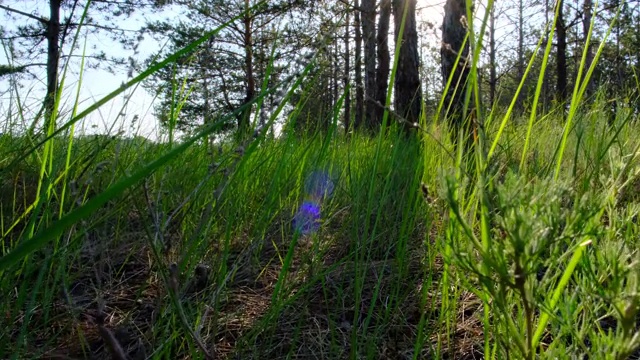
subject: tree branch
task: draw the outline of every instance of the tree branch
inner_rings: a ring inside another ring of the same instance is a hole
[[[15,9],[2,5],[0,5],[0,8],[6,10],[6,11],[16,13],[30,18],[40,22],[46,25],[48,24],[48,20],[39,17],[22,11]]]
[[[19,35],[4,37],[0,37],[0,40],[12,40],[19,39],[36,38],[40,38],[44,36],[46,34],[42,33],[36,33],[38,34],[23,35]]]
[[[17,66],[10,65],[0,64],[0,78],[5,77],[3,76],[19,73],[24,73],[27,69],[28,67],[35,66],[46,66],[46,64],[40,63],[33,63],[29,64]]]
[[[355,10],[362,12],[367,12],[361,7],[357,7],[354,5],[349,3],[348,1],[344,0],[339,0],[339,2],[344,3],[342,4],[346,5],[352,9]]]
[[[111,31],[128,32],[139,32],[139,30],[118,28],[107,26],[90,23],[83,23],[82,26],[87,27],[91,27],[103,30]],[[74,26],[76,27],[80,25],[80,23],[69,23],[70,26]]]

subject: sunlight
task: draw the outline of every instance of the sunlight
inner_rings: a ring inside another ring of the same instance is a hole
[[[437,25],[442,21],[443,13],[443,9],[445,0],[417,0],[416,10],[418,18],[422,21],[427,21]]]

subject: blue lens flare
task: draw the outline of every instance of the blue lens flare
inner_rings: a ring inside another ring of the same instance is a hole
[[[334,189],[334,183],[327,173],[319,171],[315,171],[308,176],[305,183],[305,199],[293,219],[293,229],[303,235],[307,235],[315,232],[320,228],[321,208],[322,201],[330,197]]]
[[[304,201],[300,208],[294,217],[293,222],[294,229],[300,233],[306,235],[317,231],[320,225],[320,219],[321,213],[319,204],[313,201]]]
[[[306,195],[313,199],[317,201],[321,201],[326,198],[330,197],[334,189],[334,185],[332,180],[329,175],[323,172],[319,171],[315,171],[309,175],[305,183],[305,189]]]

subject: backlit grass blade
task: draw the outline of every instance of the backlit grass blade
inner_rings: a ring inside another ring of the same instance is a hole
[[[528,123],[523,150],[519,167],[521,172],[524,168],[524,164],[527,157],[527,154],[532,133],[533,126],[536,119],[538,106],[540,95],[542,92],[542,87],[544,83],[547,66],[553,44],[553,35],[556,29],[559,7],[560,6],[556,6],[555,14],[552,25],[547,34],[548,38],[545,50],[543,57],[535,92]]]
[[[0,259],[0,271],[3,271],[29,254],[45,246],[47,242],[57,237],[74,224],[90,215],[111,199],[120,195],[127,189],[133,186],[146,177],[150,175],[158,169],[169,162],[187,149],[197,141],[219,129],[234,116],[244,111],[255,103],[259,98],[264,97],[267,93],[263,93],[252,101],[235,110],[235,111],[207,127],[194,136],[174,148],[131,175],[119,181],[87,202],[82,206],[69,213],[51,225],[51,226],[40,231],[31,238],[25,240],[20,243],[9,253]]]
[[[548,304],[548,308],[552,311],[556,308],[561,296],[569,281],[587,246],[591,244],[591,241],[586,241],[578,245],[557,286],[556,287]],[[544,332],[550,318],[550,314],[546,311],[542,311],[536,331],[535,331],[532,343],[532,349],[537,348],[539,342]]]
[[[588,46],[593,28],[595,17],[593,18],[583,51],[581,61],[578,67],[578,72],[571,101],[571,104],[564,128],[564,130],[556,162],[556,167],[554,175],[554,179],[558,178],[561,170],[561,166],[569,134],[571,131],[572,122],[577,113],[577,111],[587,87],[588,83],[606,43],[606,41],[616,23],[617,18],[620,12],[621,6],[619,6],[616,15],[609,26],[605,35],[602,40],[591,65],[584,79],[582,77],[583,72],[589,46]]]
[[[520,93],[524,86],[525,82],[538,54],[543,39],[541,36],[535,49],[533,52],[524,74],[519,84],[508,108],[504,116],[490,148],[487,156],[488,160],[491,158],[494,152],[498,145],[499,141],[508,122],[512,114],[519,97]],[[532,112],[535,112],[536,104],[534,99],[534,105],[532,108]]]

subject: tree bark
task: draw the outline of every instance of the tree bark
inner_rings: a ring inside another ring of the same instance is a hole
[[[354,128],[358,129],[363,125],[364,97],[364,92],[362,80],[362,46],[361,17],[359,0],[355,0],[355,8],[356,8],[354,21],[355,33],[355,72],[356,102],[355,113]]]
[[[390,57],[388,43],[388,38],[390,22],[391,6],[391,0],[381,0],[377,34],[377,58],[376,83],[376,94],[375,98],[377,102],[383,105],[386,105],[386,98],[388,87],[388,83],[390,67]],[[379,127],[382,123],[384,112],[384,108],[377,106],[375,108],[376,118],[376,122]]]
[[[55,102],[58,89],[58,72],[60,52],[59,45],[60,23],[60,14],[61,0],[49,0],[50,17],[47,23],[46,36],[48,48],[47,51],[47,91],[44,102],[45,114],[45,132],[53,118],[55,116],[54,111]]]
[[[590,67],[593,61],[593,56],[591,44],[586,45],[586,40],[588,35],[592,18],[592,12],[593,4],[592,0],[584,0],[583,9],[583,29],[584,39],[583,41],[586,47],[587,45],[583,74],[587,75],[586,72]],[[594,93],[593,82],[589,78],[586,88],[586,96],[588,97]]]
[[[518,46],[517,62],[518,83],[524,76],[525,69],[524,54],[524,0],[518,0]],[[517,111],[524,111],[523,98],[523,91],[518,95],[517,102]]]
[[[549,76],[546,72],[544,75],[542,87],[542,109],[545,113],[547,111],[550,96],[549,83]],[[550,23],[549,10],[549,6],[550,0],[545,0],[545,7],[544,11],[545,17],[545,24],[547,27]],[[545,43],[549,40],[545,39]]]
[[[340,66],[338,58],[339,49],[338,40],[337,36],[334,40],[334,49],[332,53],[333,74],[332,85],[332,93],[333,91],[331,107],[334,110],[337,105],[339,98],[339,84],[338,86],[339,80],[339,66]]]
[[[463,43],[468,30],[466,26],[466,4],[465,0],[447,0],[444,8],[445,12],[443,21],[441,57],[442,73],[445,88],[450,75],[452,80],[448,90],[445,95],[444,116],[451,126],[453,131],[453,143],[457,142],[460,132],[463,132],[464,143],[469,144],[471,125],[466,118],[466,114],[463,113],[465,96],[470,67],[467,61],[469,54],[469,42]],[[459,51],[461,53],[460,62],[456,63]]]
[[[422,100],[421,85],[419,75],[419,67],[418,46],[416,24],[416,0],[393,0],[393,6],[396,40],[400,32],[403,17],[406,13],[405,25],[401,43],[395,45],[400,47],[394,86],[395,95],[394,102],[396,112],[405,119],[405,131],[411,129],[414,123],[417,123],[420,119],[421,106]]]
[[[615,83],[614,87],[617,93],[614,92],[613,96],[611,96],[612,100],[612,110],[609,117],[608,123],[611,127],[615,122],[618,109],[618,103],[617,96],[622,93],[623,86],[622,59],[620,38],[621,34],[621,25],[619,19],[615,25],[616,40],[615,63]]]
[[[375,18],[376,14],[375,9],[376,0],[362,0],[362,34],[364,41],[365,92],[365,121],[368,129],[373,129],[375,126],[376,112],[374,100],[376,95],[376,82],[375,78],[376,72],[376,47],[375,24]]]
[[[253,55],[252,22],[253,18],[249,11],[251,7],[250,0],[245,0],[245,13],[243,18],[244,32],[243,38],[245,51],[246,90],[245,103],[246,104],[253,100],[255,96],[255,76],[253,70]],[[247,134],[249,127],[249,125],[251,110],[250,106],[240,118],[239,116],[238,130],[241,137]]]
[[[344,113],[344,122],[345,132],[348,133],[350,129],[351,123],[351,94],[349,85],[350,83],[350,15],[350,11],[348,5],[349,4],[345,4],[346,14],[345,26],[344,45],[344,56],[345,60],[344,67],[344,74],[343,81],[345,90]]]
[[[563,106],[565,104],[567,96],[567,73],[566,50],[567,46],[566,33],[566,27],[564,17],[564,0],[559,0],[558,6],[559,6],[557,22],[557,29],[556,33],[557,37],[556,65],[557,67],[556,92],[557,102]]]
[[[490,42],[489,46],[490,52],[490,78],[489,82],[490,92],[490,105],[493,109],[494,104],[496,100],[496,87],[497,83],[496,64],[496,51],[495,30],[496,32],[495,23],[495,3],[491,10],[490,17]]]

